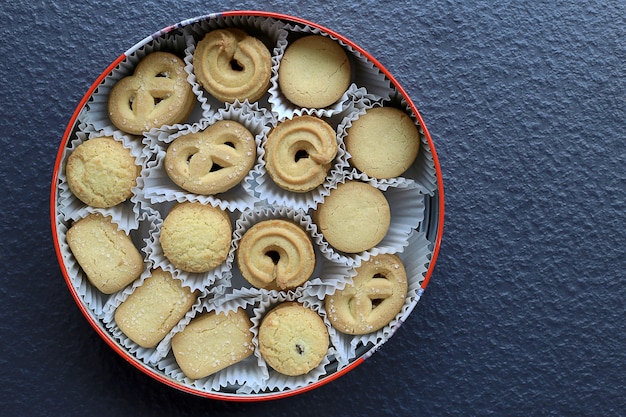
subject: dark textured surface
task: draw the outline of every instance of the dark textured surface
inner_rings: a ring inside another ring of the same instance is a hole
[[[626,124],[626,2],[613,2],[411,2],[354,1],[349,3],[241,2],[92,1],[17,1],[1,3],[1,105],[2,262],[0,313],[0,415],[65,416],[338,415],[380,415],[609,416],[626,415],[626,249],[626,152],[623,147]],[[439,260],[427,291],[408,321],[380,351],[353,371],[330,384],[294,398],[259,404],[234,404],[192,397],[155,382],[119,358],[86,323],[67,290],[54,255],[49,224],[49,188],[56,151],[71,113],[91,83],[109,63],[136,42],[159,29],[187,18],[228,9],[261,9],[283,12],[317,22],[346,36],[373,54],[403,85],[422,113],[439,153],[446,189],[446,227]]]

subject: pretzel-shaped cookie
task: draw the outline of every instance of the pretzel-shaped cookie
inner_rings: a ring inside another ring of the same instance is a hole
[[[291,221],[279,219],[272,219],[259,222],[247,230],[240,241],[237,256],[239,268],[243,276],[253,285],[258,288],[275,289],[282,290],[295,288],[309,279],[315,267],[315,255],[311,240],[303,229]]]
[[[323,183],[337,152],[337,145],[335,129],[323,120],[312,116],[297,116],[290,120],[286,120],[277,125],[269,134],[265,146],[265,158],[267,172],[275,183],[282,188],[294,192],[307,192],[312,190]]]
[[[256,158],[256,145],[253,134],[244,126],[237,122],[228,120],[223,120],[215,123],[203,131],[182,136],[173,141],[167,149],[165,159],[165,169],[172,181],[182,188],[193,193],[206,195],[224,192],[241,182],[253,166]]]
[[[262,97],[268,89],[271,75],[271,54],[265,45],[258,39],[248,35],[245,31],[234,28],[217,29],[210,32],[197,44],[193,59],[194,70],[198,83],[217,99],[226,102],[243,101],[247,99],[251,102],[256,101]]]
[[[111,90],[108,101],[109,116],[111,121],[118,129],[131,134],[139,135],[153,128],[184,122],[192,111],[196,101],[191,85],[187,81],[187,74],[184,70],[185,63],[174,54],[166,52],[153,52],[144,58],[136,67],[133,75],[125,77],[118,81]]]
[[[404,304],[408,288],[406,273],[402,262],[398,256],[389,254],[382,254],[362,263],[353,279],[353,284],[346,286],[344,290],[339,290],[325,299],[325,306],[328,318],[334,327],[344,333],[354,335],[366,334],[379,330],[390,322],[397,314]]]

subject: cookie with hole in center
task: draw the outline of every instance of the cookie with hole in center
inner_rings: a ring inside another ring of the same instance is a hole
[[[408,285],[406,273],[403,263],[397,255],[387,254],[381,254],[363,262],[357,269],[352,284],[348,284],[343,290],[339,290],[325,298],[325,307],[328,318],[334,328],[344,333],[354,335],[366,334],[379,330],[389,323],[398,313],[404,305],[408,289]]]

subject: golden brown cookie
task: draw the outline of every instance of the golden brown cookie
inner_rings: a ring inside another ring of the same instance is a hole
[[[141,60],[135,69],[134,74],[120,79],[111,90],[108,101],[108,108],[110,120],[118,129],[131,134],[139,135],[153,128],[184,122],[192,111],[197,100],[187,79],[187,74],[184,70],[185,62],[172,53],[164,52],[153,52]]]
[[[337,101],[348,88],[351,77],[351,65],[346,53],[339,43],[326,36],[318,35],[309,35],[297,40],[287,47],[281,61],[278,72],[278,81],[281,91],[289,101],[297,106],[309,108],[321,108],[329,106]]]
[[[241,308],[228,314],[211,312],[195,317],[182,331],[174,335],[172,339],[172,351],[180,368],[187,377],[193,379],[200,379],[215,373],[252,355],[254,350],[252,341],[253,335],[251,331],[252,324],[245,310]]]
[[[331,190],[330,195],[325,198],[324,202],[317,207],[313,214],[313,219],[326,240],[331,245],[337,250],[348,253],[357,253],[371,249],[381,242],[389,229],[391,217],[390,207],[383,193],[376,188],[366,183],[358,181],[348,181],[339,185],[336,189]]]
[[[196,300],[197,293],[192,291],[188,288],[182,286],[180,281],[173,278],[170,273],[156,268],[152,273],[116,310],[114,315],[116,324],[125,335],[140,346],[147,348],[154,348],[173,328],[191,308]]]
[[[265,144],[265,153],[264,157],[268,174],[279,187],[294,192],[309,192],[323,183],[337,152],[336,133],[332,126],[320,118],[305,115],[295,117],[279,123],[270,133]]]
[[[271,55],[264,43],[242,30],[234,28],[212,30],[197,44],[193,58],[194,70],[198,83],[219,100],[232,103],[236,100],[242,102],[246,99],[251,102],[259,100],[267,91],[269,86],[271,74]]]
[[[204,130],[179,137],[170,144],[165,155],[165,170],[172,181],[182,188],[193,193],[207,195],[225,192],[240,183],[253,166],[256,158],[256,145],[253,134],[237,121],[223,120],[215,123]]]
[[[264,360],[276,371],[286,375],[293,376],[306,374],[317,367],[326,355],[329,347],[329,336],[328,331],[321,317],[314,311],[295,302],[286,302],[279,305],[266,314],[260,325],[258,335],[260,352]]]
[[[162,225],[160,235],[160,241],[164,255],[175,267],[181,270],[194,273],[206,272],[220,265],[227,257],[230,246],[232,230],[231,222],[227,213],[219,208],[199,203],[179,203],[169,212]]]
[[[245,279],[258,288],[285,290],[296,288],[308,280],[314,271],[315,265],[315,254],[310,237],[300,226],[288,220],[280,219],[272,219],[259,222],[246,231],[240,241],[237,253],[237,261],[241,272]]]
[[[105,208],[114,206],[128,199],[132,194],[132,188],[136,186],[136,180],[142,168],[135,164],[135,159],[127,148],[112,137],[100,137],[87,140],[76,147],[68,157],[66,167],[66,173],[68,185],[73,194],[84,203],[93,207]]]
[[[66,236],[67,242],[75,258],[87,276],[90,283],[103,293],[110,294],[121,290],[141,275],[144,267],[143,258],[128,235],[114,224],[109,217],[104,217],[98,213],[94,213],[74,223],[67,232]]]
[[[335,329],[347,334],[358,335],[370,333],[378,330],[385,326],[398,314],[405,302],[408,286],[406,272],[403,264],[398,256],[389,254],[382,254],[362,263],[357,272],[352,284],[347,285],[344,290],[339,290],[325,298],[325,307],[328,318]]]
[[[344,139],[347,151],[351,156],[349,163],[371,177],[387,179],[399,176],[407,170],[415,160],[418,154],[420,143],[420,137],[417,127],[411,118],[404,112],[399,109],[390,107],[374,107],[354,121],[347,131],[347,135]]]

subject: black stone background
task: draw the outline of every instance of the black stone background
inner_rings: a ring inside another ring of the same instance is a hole
[[[626,172],[624,142],[626,123],[626,1],[354,1],[350,2],[110,0],[106,1],[16,0],[0,5],[1,170],[0,381],[0,414],[8,416],[203,416],[207,415],[336,416],[422,416],[609,416],[626,415],[625,222]],[[56,260],[49,224],[49,190],[57,149],[71,114],[92,82],[121,53],[156,30],[185,19],[214,12],[246,9],[278,11],[310,20],[337,31],[366,49],[394,74],[413,99],[431,132],[444,174],[446,221],[440,255],[428,288],[410,318],[376,354],[347,375],[316,390],[284,400],[252,404],[227,403],[184,394],[150,379],[112,351],[83,318],[67,289]]]

